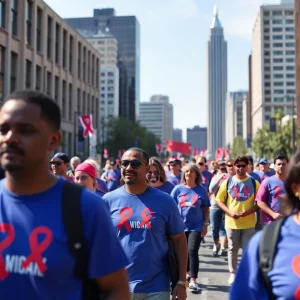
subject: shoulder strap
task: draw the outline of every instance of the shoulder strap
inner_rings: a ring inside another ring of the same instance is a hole
[[[67,181],[65,181],[63,186],[62,197],[62,216],[65,229],[68,240],[67,242],[68,244],[69,250],[73,257],[75,261],[75,269],[74,273],[76,277],[81,278],[85,278],[87,273],[87,257],[85,253],[84,246],[84,234],[83,221],[81,211],[81,197],[83,189],[81,186]]]
[[[273,300],[277,299],[276,298],[273,293],[272,288],[272,284],[268,276],[268,272],[272,270],[273,264],[277,249],[277,245],[280,233],[281,227],[284,223],[287,218],[288,217],[284,217],[271,223],[264,228],[262,234],[262,238],[259,247],[259,267],[262,277],[264,283],[266,287],[269,294],[269,299]]]
[[[249,178],[251,179],[254,190],[254,200],[255,202],[256,194],[256,180],[252,177]]]
[[[229,177],[227,180],[226,187],[226,191],[225,202],[224,202],[227,206],[228,194],[228,189],[230,184],[232,180],[232,177]]]

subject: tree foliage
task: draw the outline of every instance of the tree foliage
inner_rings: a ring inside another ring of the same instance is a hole
[[[138,122],[134,123],[124,118],[117,118],[111,117],[105,125],[107,132],[107,138],[104,143],[104,147],[108,149],[109,155],[113,157],[117,157],[119,150],[125,150],[131,147],[136,146],[143,149],[150,155],[156,155],[156,151],[155,144],[160,142],[158,138],[151,132],[150,132]]]
[[[245,142],[241,136],[238,136],[234,138],[232,146],[230,150],[230,154],[233,158],[239,155],[247,155],[248,151],[247,147]]]

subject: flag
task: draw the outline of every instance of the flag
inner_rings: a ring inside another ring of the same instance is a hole
[[[180,159],[182,157],[182,153],[178,152],[177,155],[177,159]]]
[[[104,158],[107,159],[109,158],[109,156],[107,148],[104,148],[103,155]]]
[[[86,115],[79,117],[80,122],[83,128],[83,136],[86,138],[88,136],[92,137],[94,133],[93,125],[92,120],[92,115],[90,114],[91,115]]]
[[[156,153],[159,154],[163,151],[162,150],[161,144],[157,144],[155,145],[156,149]]]
[[[119,150],[118,152],[118,156],[120,159],[123,155],[125,151],[126,150]]]
[[[193,156],[195,156],[199,155],[199,150],[198,149],[194,147],[193,150]]]
[[[180,142],[169,140],[167,140],[166,145],[166,151],[173,152],[177,152],[185,154],[190,155],[191,151],[191,144],[187,143]]]

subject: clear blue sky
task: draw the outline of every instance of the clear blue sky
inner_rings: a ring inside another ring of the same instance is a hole
[[[218,4],[219,17],[224,29],[226,39],[228,43],[228,91],[242,90],[248,90],[248,56],[251,51],[251,34],[255,18],[259,10],[259,6],[263,4],[278,4],[280,0],[83,0],[45,0],[47,4],[62,17],[92,17],[94,8],[115,8],[117,15],[134,15],[138,18],[141,28],[141,101],[148,101],[152,94],[164,94],[169,96],[171,102],[174,106],[174,127],[185,129],[194,125],[207,126],[207,104],[206,47],[213,15],[213,5]]]

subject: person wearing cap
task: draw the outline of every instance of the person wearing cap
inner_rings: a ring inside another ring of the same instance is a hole
[[[93,191],[102,196],[106,194],[97,189],[97,183],[96,178],[97,176],[95,168],[92,164],[86,162],[82,162],[84,163],[79,164],[75,170],[74,181],[77,184],[79,184]]]
[[[218,172],[212,179],[209,188],[211,208],[210,209],[210,226],[212,233],[212,237],[214,242],[213,251],[213,256],[216,257],[218,256],[220,249],[221,251],[220,256],[225,257],[227,256],[226,245],[227,241],[226,236],[226,232],[224,227],[223,212],[219,207],[216,200],[216,196],[223,181],[227,179],[231,175],[227,174],[226,162],[222,160],[217,162],[218,166]]]
[[[110,169],[107,170],[102,174],[101,179],[105,181],[107,186],[108,191],[110,192],[118,188],[120,185],[121,174],[119,169],[117,168],[116,161],[113,159],[111,159],[110,162]]]
[[[265,158],[261,158],[259,161],[259,170],[255,171],[255,173],[256,173],[260,176],[261,182],[265,179],[274,175],[275,175],[273,171],[271,170],[270,169],[270,165],[269,161]]]
[[[70,181],[73,181],[73,178],[67,175],[67,171],[69,166],[70,159],[69,158],[65,153],[59,152],[54,155],[50,161],[50,164],[52,172],[57,176],[61,176]]]
[[[171,171],[167,172],[167,180],[172,183],[172,184],[176,186],[176,185],[180,184],[181,180],[181,175],[182,177],[181,170],[181,161],[178,159],[173,159],[169,161],[169,164],[170,170]]]

